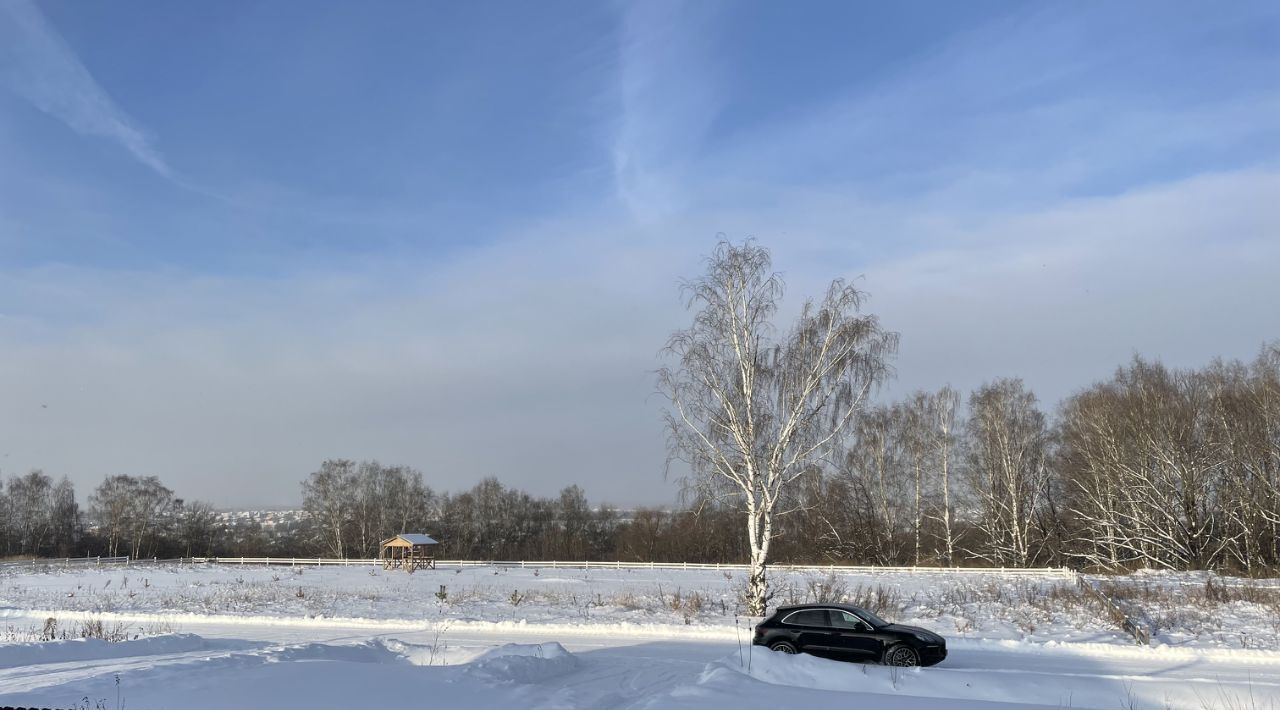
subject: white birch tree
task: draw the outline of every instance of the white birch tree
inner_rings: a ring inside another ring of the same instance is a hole
[[[973,552],[978,557],[1003,566],[1026,567],[1037,553],[1036,523],[1044,498],[1049,476],[1047,453],[1049,434],[1044,415],[1037,409],[1035,396],[1017,379],[1003,379],[979,388],[970,396],[966,446],[966,468],[977,509],[976,525],[982,536],[981,547]]]
[[[769,251],[748,241],[740,246],[722,241],[709,259],[707,274],[682,285],[687,307],[694,311],[693,325],[672,335],[665,350],[677,363],[659,370],[657,384],[670,403],[667,416],[671,456],[689,463],[692,483],[708,491],[733,498],[745,516],[750,553],[747,604],[749,614],[763,615],[769,597],[766,567],[774,534],[774,518],[785,490],[805,472],[820,466],[874,388],[888,373],[887,359],[896,349],[898,335],[883,331],[876,317],[859,313],[865,295],[839,279],[832,282],[821,302],[806,302],[794,324],[779,338],[773,322],[784,287],[781,277],[772,271]]]
[[[936,518],[940,524],[945,565],[951,566],[955,564],[955,518],[953,498],[953,463],[956,440],[957,411],[960,397],[958,392],[948,386],[931,395],[930,412],[932,416],[934,453],[937,466],[939,496]]]
[[[351,529],[354,517],[354,502],[357,492],[356,462],[344,459],[326,461],[303,482],[303,502],[304,510],[314,530],[320,548],[327,556],[342,558],[352,546],[352,536]]]

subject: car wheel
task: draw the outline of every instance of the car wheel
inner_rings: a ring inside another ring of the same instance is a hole
[[[905,667],[913,667],[919,665],[919,656],[917,652],[909,646],[903,645],[898,645],[891,648],[886,652],[884,661],[886,665]]]
[[[773,651],[789,655],[793,655],[798,653],[798,649],[791,643],[783,641],[773,643],[769,648]]]

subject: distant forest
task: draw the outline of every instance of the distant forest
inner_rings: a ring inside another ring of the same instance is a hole
[[[1253,574],[1273,573],[1280,565],[1280,344],[1266,346],[1253,362],[1217,362],[1197,370],[1178,371],[1138,358],[1108,379],[1080,391],[1047,414],[1020,379],[997,380],[963,396],[949,387],[861,410],[838,458],[805,475],[783,504],[771,563],[837,563],[899,565],[1066,566],[1093,569],[1215,569]],[[438,556],[445,559],[742,562],[750,554],[738,509],[693,491],[676,510],[618,510],[590,505],[583,489],[571,485],[554,498],[539,498],[487,478],[463,493],[436,492],[422,473],[410,467],[331,459],[301,483],[303,516],[297,524],[272,528],[226,521],[207,504],[182,500],[156,477],[110,476],[81,504],[71,483],[37,471],[9,478],[0,489],[0,551],[9,556],[129,555],[136,558],[203,556],[374,557],[380,540],[396,533],[426,531],[441,540]]]

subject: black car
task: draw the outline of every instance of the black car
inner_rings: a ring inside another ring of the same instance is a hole
[[[872,661],[897,666],[929,666],[941,662],[947,655],[945,638],[921,628],[890,623],[863,609],[845,604],[810,604],[779,607],[773,615],[755,627],[754,643],[782,653],[805,653],[844,660]]]

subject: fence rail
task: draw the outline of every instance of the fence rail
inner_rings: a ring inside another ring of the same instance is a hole
[[[130,557],[99,557],[69,558],[36,558],[29,560],[5,561],[0,563],[0,569],[19,569],[47,567],[75,567],[113,565],[129,565]]]
[[[747,564],[721,563],[587,561],[495,561],[473,560],[436,560],[436,567],[482,567],[556,569],[586,569],[699,570],[744,571],[749,568]],[[844,565],[771,565],[770,569],[777,571],[824,571],[834,573],[858,573],[981,574],[1075,577],[1075,572],[1065,568],[989,568],[852,566]],[[215,558],[185,558],[182,562],[241,565],[326,566],[375,566],[383,563],[378,559],[242,557],[219,557]]]
[[[123,557],[51,558],[0,562],[0,569],[47,568],[117,565],[122,566],[135,566],[153,564],[199,564],[324,567],[329,566],[381,566],[381,559],[347,558],[260,557],[212,557],[131,559]],[[673,570],[747,571],[747,564],[725,563],[587,561],[497,561],[475,560],[436,560],[437,568],[490,567],[532,569]],[[1066,568],[973,568],[918,566],[911,567],[828,565],[771,565],[770,569],[777,571],[865,574],[899,573],[977,575],[993,574],[1008,576],[1052,576],[1075,579],[1076,573]]]

